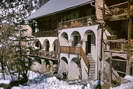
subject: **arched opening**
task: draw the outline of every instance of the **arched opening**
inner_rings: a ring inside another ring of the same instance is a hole
[[[68,61],[66,57],[62,57],[60,61],[60,70],[59,68],[60,72],[59,70],[60,74],[62,74],[63,78],[63,79],[67,79],[68,75]]]
[[[72,38],[72,46],[76,46],[80,44],[81,37],[79,32],[75,31],[76,32],[73,32],[71,36]]]
[[[95,40],[96,40],[94,32],[89,30],[90,31],[86,31],[85,34],[85,44],[86,52],[86,56],[89,52],[90,54],[92,50],[91,51],[92,45],[95,45]]]
[[[49,52],[50,45],[49,40],[46,39],[44,42],[44,47],[45,51]]]
[[[67,58],[63,57],[60,59],[63,60],[67,65],[68,63]]]
[[[67,40],[68,40],[68,34],[65,32],[64,32],[60,35]]]
[[[53,50],[54,52],[58,52],[58,47],[59,43],[57,38],[53,43]]]
[[[80,59],[76,57],[72,59],[70,63],[71,70],[70,68],[69,72],[69,79],[72,80],[81,79],[81,68]]]
[[[40,41],[38,40],[36,41],[35,42],[35,47],[38,47],[36,48],[42,49],[42,46]]]

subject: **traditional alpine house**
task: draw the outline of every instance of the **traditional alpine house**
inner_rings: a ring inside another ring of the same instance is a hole
[[[42,56],[49,58],[57,59],[59,61],[58,68],[58,73],[68,80],[84,80],[93,79],[91,80],[99,79],[100,75],[104,76],[104,74],[109,74],[109,69],[103,69],[107,67],[104,65],[106,62],[110,62],[108,64],[112,65],[115,70],[120,74],[118,75],[124,76],[127,71],[126,72],[127,65],[127,61],[128,57],[132,57],[131,56],[127,54],[127,50],[125,51],[126,47],[125,45],[127,42],[127,38],[129,34],[127,34],[128,22],[127,8],[125,5],[127,5],[127,0],[94,0],[49,0],[48,2],[41,7],[35,13],[31,14],[32,15],[28,17],[29,22],[35,20],[37,24],[36,29],[33,29],[33,35],[37,37],[38,40],[35,42],[34,46],[42,50],[41,52]],[[111,57],[112,61],[108,61]],[[123,65],[123,67],[120,66]],[[131,39],[130,42],[131,44]],[[111,71],[110,72],[112,75]]]

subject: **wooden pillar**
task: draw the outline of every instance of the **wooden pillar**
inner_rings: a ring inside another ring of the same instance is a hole
[[[104,4],[104,0],[95,0],[96,13],[96,17],[98,21],[103,21],[103,20],[104,15],[103,17],[104,12],[103,14]]]
[[[131,43],[131,34],[132,26],[132,22],[131,11],[130,13],[131,9],[130,7],[131,3],[131,0],[128,0],[128,44],[127,57],[128,61],[127,66],[127,74],[132,74],[130,73],[131,65],[131,58],[130,60],[131,54],[131,49],[130,51]]]
[[[111,88],[112,86],[112,52],[110,52],[110,76],[109,74],[110,78],[109,80],[110,86]]]

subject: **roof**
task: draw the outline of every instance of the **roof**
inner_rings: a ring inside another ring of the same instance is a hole
[[[39,8],[41,9],[39,9],[28,17],[27,20],[30,20],[40,18],[40,17],[52,14],[62,11],[68,9],[78,6],[86,5],[87,4],[91,1],[93,0],[49,0],[48,2],[41,7]]]

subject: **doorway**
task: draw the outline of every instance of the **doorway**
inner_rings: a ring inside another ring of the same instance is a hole
[[[86,47],[86,55],[89,53],[91,53],[91,35],[89,35],[87,36]]]
[[[90,54],[92,51],[92,46],[95,45],[95,37],[94,32],[90,31],[87,31],[86,34],[86,42],[85,43],[86,47],[85,45],[86,51],[86,55]]]

